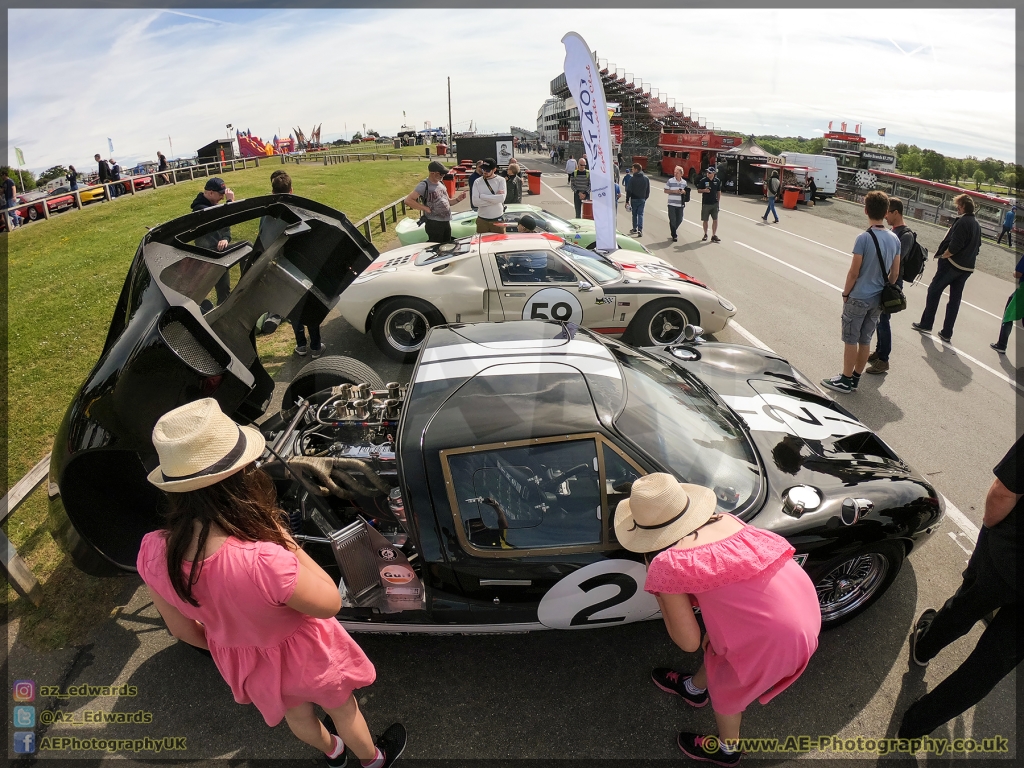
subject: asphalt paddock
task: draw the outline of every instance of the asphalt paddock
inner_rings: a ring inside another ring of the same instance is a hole
[[[765,707],[755,703],[744,713],[744,737],[875,739],[894,735],[905,707],[948,675],[969,653],[983,628],[980,624],[922,669],[909,663],[907,636],[916,617],[925,607],[938,607],[957,588],[980,521],[992,468],[1020,431],[1014,420],[1021,392],[1014,385],[1018,347],[1002,358],[986,347],[998,331],[998,317],[1012,284],[981,272],[969,280],[952,345],[909,329],[923,305],[923,288],[910,288],[910,310],[894,317],[892,370],[882,377],[865,376],[860,391],[842,402],[935,484],[956,510],[933,537],[908,557],[890,590],[861,617],[821,635],[819,648],[800,680]],[[390,722],[403,721],[410,734],[404,764],[475,766],[680,764],[674,733],[682,729],[714,732],[711,707],[695,710],[653,686],[648,675],[656,665],[696,670],[700,656],[677,650],[658,620],[613,628],[481,636],[355,636],[377,667],[377,683],[357,694],[372,731],[379,732]],[[18,764],[57,758],[60,762],[226,760],[232,765],[323,764],[315,751],[294,739],[284,723],[269,729],[254,707],[237,705],[209,659],[170,637],[136,575],[123,577],[122,607],[80,646],[46,654],[31,651],[12,638],[8,661],[11,678],[62,688],[82,684],[135,686],[135,695],[36,696],[36,711],[151,713],[151,723],[73,725],[59,722],[36,728],[38,738],[131,739],[185,737],[185,750],[167,752],[46,750]],[[842,284],[858,227],[803,211],[779,210],[779,226],[760,223],[763,204],[748,198],[723,200],[718,245],[702,241],[696,206],[687,206],[678,244],[669,239],[660,178],[653,178],[643,241],[656,253],[708,283],[740,308],[735,320],[717,338],[746,344],[755,339],[777,351],[815,381],[835,373],[840,362],[839,293],[827,284]],[[1009,751],[969,759],[1013,761],[1017,753],[1016,674],[1006,677],[986,699],[931,735],[936,739],[1007,737]],[[943,765],[969,757],[964,752],[905,756],[809,748],[801,751],[748,753],[744,760],[772,766],[798,760]],[[322,329],[331,354],[351,354],[377,369],[384,380],[408,378],[410,367],[393,364],[334,312]],[[547,171],[541,196],[526,198],[568,218],[571,212],[565,176],[533,155],[526,164]],[[292,357],[277,378],[288,381],[309,359]]]

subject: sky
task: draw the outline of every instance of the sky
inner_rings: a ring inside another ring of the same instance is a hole
[[[889,146],[903,141],[953,155],[1015,159],[1015,10],[590,10],[545,10],[542,23],[530,23],[522,10],[379,9],[375,10],[21,10],[8,10],[8,163],[16,165],[14,146],[23,149],[27,168],[38,171],[57,164],[92,170],[97,151],[107,158],[109,137],[117,160],[126,167],[161,150],[169,157],[191,157],[199,147],[226,135],[227,123],[265,139],[322,124],[322,139],[348,138],[365,127],[393,136],[404,123],[418,128],[448,125],[447,79],[451,78],[453,128],[465,131],[471,119],[479,132],[507,131],[511,125],[535,129],[537,113],[564,62],[563,33],[576,30],[602,58],[642,79],[718,128],[756,134],[820,136],[830,121],[862,125],[862,133],[874,140],[883,126]]]

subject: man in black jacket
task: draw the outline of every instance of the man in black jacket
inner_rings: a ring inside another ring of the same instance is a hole
[[[981,231],[974,214],[975,205],[972,198],[965,193],[953,198],[960,216],[952,225],[936,251],[936,258],[940,260],[937,270],[928,288],[926,303],[920,322],[911,324],[914,329],[923,333],[931,333],[942,292],[947,288],[950,292],[943,327],[938,336],[944,342],[950,342],[966,281],[974,270],[981,243]]]
[[[643,172],[642,166],[638,163],[634,163],[631,170],[631,174],[625,186],[626,202],[632,213],[632,228],[630,235],[642,236],[645,204],[650,195],[650,181]]]

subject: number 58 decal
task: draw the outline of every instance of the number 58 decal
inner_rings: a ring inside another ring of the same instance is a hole
[[[545,626],[562,629],[579,629],[635,622],[654,617],[659,610],[656,598],[642,589],[647,575],[643,563],[624,560],[607,560],[586,566],[561,579],[544,595],[538,607],[538,620]]]

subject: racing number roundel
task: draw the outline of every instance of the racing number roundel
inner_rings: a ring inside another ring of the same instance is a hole
[[[579,299],[572,293],[562,288],[546,288],[539,291],[527,300],[522,315],[523,319],[556,320],[581,325],[583,321],[583,309]]]
[[[656,598],[642,589],[646,578],[646,567],[641,563],[625,560],[606,560],[583,567],[557,582],[543,597],[538,607],[538,620],[547,627],[561,629],[580,629],[629,623],[651,618],[658,613],[659,607]]]

